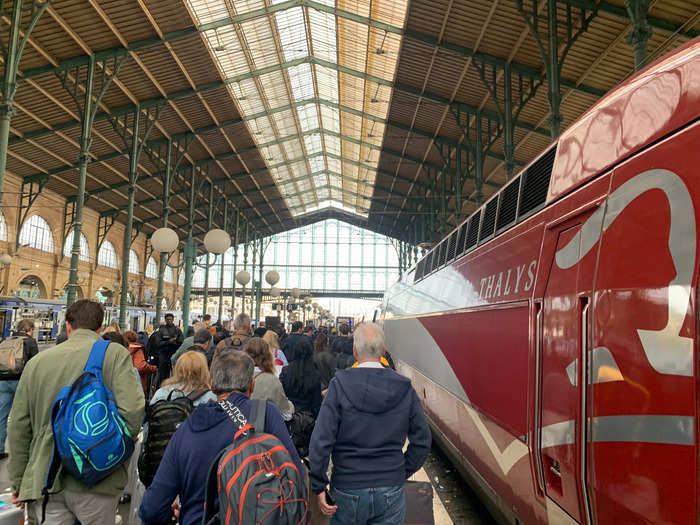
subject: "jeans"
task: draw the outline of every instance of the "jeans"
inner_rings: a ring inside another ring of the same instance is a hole
[[[5,443],[7,435],[7,425],[8,419],[19,380],[0,380],[0,453],[5,453]]]
[[[333,486],[331,494],[338,508],[329,525],[402,525],[405,519],[406,511],[406,505],[403,486],[392,486],[390,487],[383,487],[359,489],[349,489],[339,490]]]

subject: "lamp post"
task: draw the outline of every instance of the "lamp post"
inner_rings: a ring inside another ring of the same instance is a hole
[[[265,273],[265,280],[270,286],[270,290],[269,292],[271,297],[279,297],[280,293],[279,289],[275,288],[275,285],[280,281],[280,274],[276,271],[272,270]],[[262,254],[261,256],[261,270],[262,268]],[[276,295],[273,295],[273,290],[275,290]],[[261,321],[258,319],[258,323]]]
[[[189,323],[189,313],[192,275],[197,251],[190,231],[184,247],[184,262],[176,265],[165,264],[172,268],[179,269],[184,263],[185,271],[185,280],[183,296],[183,321],[185,329]],[[160,253],[161,258],[175,250],[179,243],[179,239],[175,231],[169,228],[159,228],[151,237],[151,243],[153,250]],[[230,238],[224,230],[215,229],[208,232],[204,239],[205,248],[208,253],[223,254],[230,246]],[[159,315],[162,302],[162,283],[159,278],[158,289],[159,293],[156,298],[157,307],[156,320],[159,320]],[[215,259],[213,264],[217,264]]]
[[[243,287],[242,296],[242,307],[241,312],[245,312],[245,300],[246,294],[245,290],[246,286],[250,281],[250,273],[245,270],[241,270],[236,276],[236,281]]]
[[[221,229],[213,229],[208,231],[203,240],[207,253],[221,254],[221,267],[223,268],[224,253],[231,247],[231,239],[229,234],[225,231]],[[207,254],[207,260],[205,270],[205,293],[208,289],[209,267],[216,265],[216,256],[213,263],[209,265],[209,258]],[[208,294],[203,295],[203,314],[207,314],[208,302]],[[221,299],[222,295],[220,293],[219,306],[219,321],[221,321]]]
[[[5,274],[5,283],[0,283],[0,293],[5,289],[6,283],[9,279],[8,280],[9,272],[9,266],[12,261],[12,257],[6,253],[1,255],[0,256],[0,267],[4,268],[6,269]],[[1,194],[0,197],[1,199]]]

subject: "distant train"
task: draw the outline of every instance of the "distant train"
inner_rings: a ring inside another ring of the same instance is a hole
[[[30,318],[34,320],[36,325],[34,336],[39,342],[47,342],[55,340],[65,319],[65,301],[59,300],[22,298],[17,296],[2,296],[0,300],[0,325],[2,338],[9,337],[20,321],[25,318]],[[155,309],[130,305],[127,309],[127,315],[130,329],[137,331],[143,331],[149,325],[154,325]],[[108,324],[114,321],[119,322],[119,306],[106,306],[104,325]],[[164,310],[164,313],[169,312],[175,316],[175,324],[180,324],[182,316],[180,311]]]
[[[634,76],[604,97],[539,157],[418,262],[408,275],[386,292],[382,309],[387,345],[401,372],[412,379],[437,437],[496,514],[507,523],[641,523],[695,524],[700,523],[698,425],[698,245],[700,194],[700,40],[695,40]]]
[[[130,329],[138,332],[145,330],[148,325],[154,325],[155,313],[155,309],[135,306],[129,306],[127,309],[127,316]],[[119,322],[119,306],[110,306],[105,308],[105,325],[114,321]],[[175,319],[174,321],[176,325],[180,325],[182,318],[182,313],[178,311],[163,310],[162,316],[166,313],[172,313]]]
[[[18,324],[22,319],[29,318],[35,320],[35,331],[33,335],[38,341],[43,342],[55,340],[65,316],[65,301],[42,299],[23,298],[15,296],[1,296],[0,301],[0,324],[1,330],[0,335],[4,338],[9,337]]]

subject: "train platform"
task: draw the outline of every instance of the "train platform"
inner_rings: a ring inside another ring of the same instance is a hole
[[[438,493],[440,485],[430,478],[425,469],[422,469],[411,478],[416,481],[430,481],[433,486],[434,492],[433,500],[434,520],[434,525],[452,525],[456,523],[471,525],[479,525],[489,522],[475,521],[461,521],[455,522],[450,516]],[[11,493],[10,485],[7,472],[7,459],[0,461],[0,500],[5,500]],[[124,504],[119,506],[118,517],[115,515],[115,525],[132,525],[129,518],[130,512],[130,504]],[[312,525],[328,525],[329,520],[320,514],[316,505],[312,505]],[[141,525],[140,520],[139,523],[134,525]]]

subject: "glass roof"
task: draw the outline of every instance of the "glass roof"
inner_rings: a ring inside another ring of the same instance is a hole
[[[186,0],[199,26],[233,17],[234,22],[203,31],[203,35],[237,105],[291,213],[295,216],[330,207],[367,216],[373,189],[402,36],[373,26],[385,24],[403,29],[408,0],[306,0],[298,2],[283,0]],[[335,10],[341,10],[346,16],[339,16]],[[381,22],[370,26],[369,20]]]

